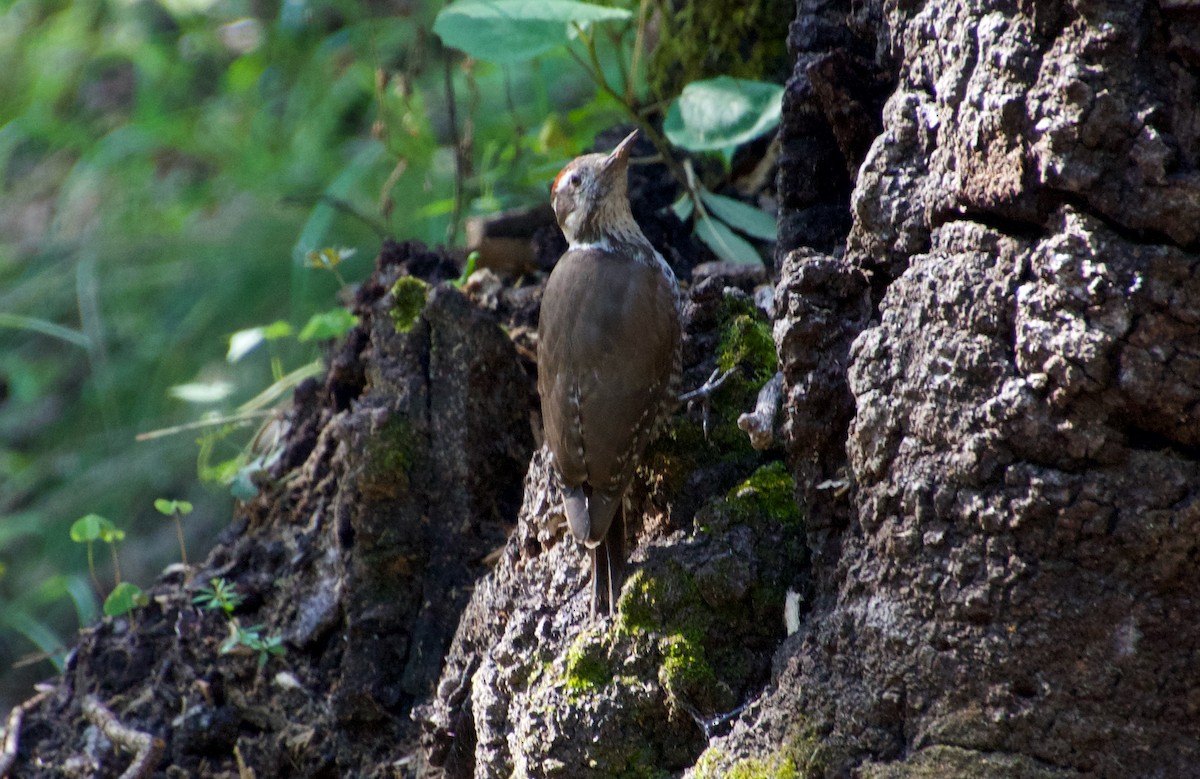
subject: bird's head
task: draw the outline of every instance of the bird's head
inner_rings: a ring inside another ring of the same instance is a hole
[[[571,247],[619,238],[628,233],[641,234],[630,212],[627,190],[627,170],[631,147],[638,134],[635,129],[608,154],[590,154],[577,157],[560,172],[552,184],[551,193],[552,204],[558,223]]]

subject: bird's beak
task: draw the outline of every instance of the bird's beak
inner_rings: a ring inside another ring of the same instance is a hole
[[[636,129],[622,140],[608,156],[605,162],[605,168],[612,168],[615,164],[620,163],[620,167],[625,167],[628,163],[633,143],[639,135],[639,131]]]

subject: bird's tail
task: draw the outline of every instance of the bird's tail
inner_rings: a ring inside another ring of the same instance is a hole
[[[582,485],[565,490],[565,511],[572,534],[589,548],[595,548],[603,542],[612,523],[615,513],[620,507],[622,498],[620,494],[614,496],[594,491],[589,496]]]

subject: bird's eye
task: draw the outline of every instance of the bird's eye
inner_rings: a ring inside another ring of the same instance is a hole
[[[573,189],[577,189],[581,183],[581,176],[576,172],[570,175],[568,179],[568,186]]]

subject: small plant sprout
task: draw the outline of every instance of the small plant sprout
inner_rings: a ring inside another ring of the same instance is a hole
[[[311,250],[306,253],[305,260],[308,267],[327,270],[335,276],[343,288],[348,287],[347,283],[338,270],[338,266],[344,261],[354,256],[357,250],[350,248],[344,248],[326,247],[319,250]]]
[[[193,598],[193,603],[208,609],[221,610],[227,618],[230,635],[220,646],[220,653],[224,655],[237,651],[240,646],[258,654],[258,669],[263,668],[271,656],[280,656],[286,653],[282,637],[275,635],[263,637],[262,633],[264,626],[260,624],[245,628],[241,627],[232,613],[243,603],[244,597],[236,592],[233,585],[222,578],[212,578],[208,586],[202,587]]]
[[[468,254],[462,273],[458,279],[453,282],[454,286],[460,289],[466,284],[470,277],[476,270],[480,255],[478,251],[473,251]]]
[[[233,586],[223,578],[212,578],[209,586],[201,587],[198,594],[193,597],[193,603],[208,609],[220,609],[229,617],[244,600],[244,596],[240,595]]]
[[[130,612],[136,607],[148,605],[149,597],[136,585],[129,582],[123,582],[116,585],[105,600],[103,606],[104,613],[109,616],[116,617]]]
[[[93,547],[94,542],[98,540],[110,545],[113,559],[115,583],[119,585],[121,581],[120,569],[114,543],[123,539],[126,534],[108,519],[93,513],[84,516],[74,522],[69,531],[71,540],[77,543],[85,543],[87,547],[88,565],[92,580],[98,591],[102,590],[96,572]]]
[[[173,518],[176,527],[182,562],[186,569],[188,561],[184,536],[181,520],[181,516],[189,514],[193,511],[193,506],[190,502],[179,500],[170,500],[159,498],[154,501],[154,506],[159,513]]]
[[[263,624],[243,628],[231,619],[230,624],[230,637],[223,642],[220,648],[221,654],[228,654],[235,651],[240,645],[258,654],[257,668],[263,668],[271,656],[281,656],[287,653],[281,636],[262,636]]]
[[[103,605],[104,613],[109,616],[119,616],[148,603],[148,599],[141,589],[132,583],[122,583],[118,556],[116,550],[116,543],[125,537],[124,531],[119,529],[108,519],[96,514],[88,514],[72,523],[69,533],[72,541],[86,544],[87,548],[89,570],[93,583],[98,591],[102,590],[96,572],[94,557],[94,542],[98,540],[108,544],[112,555],[115,584],[113,589],[106,598]]]

